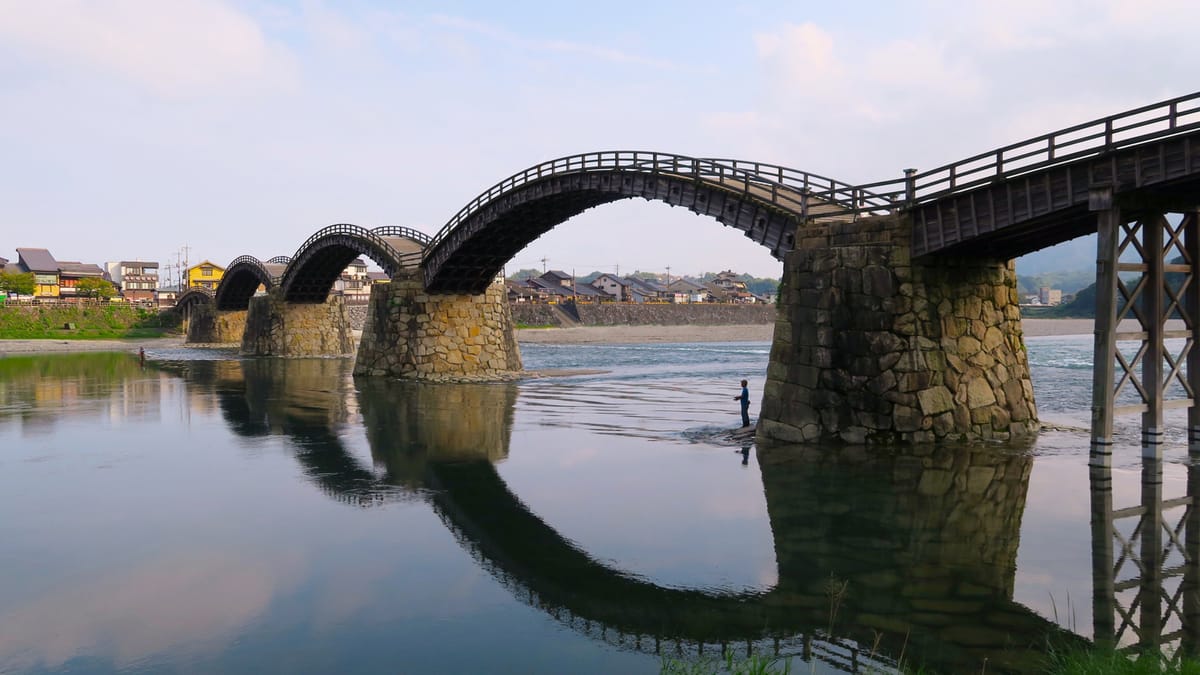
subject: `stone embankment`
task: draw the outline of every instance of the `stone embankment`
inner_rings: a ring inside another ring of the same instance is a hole
[[[513,320],[517,325],[568,327],[575,325],[590,326],[647,325],[734,325],[771,324],[777,319],[774,305],[762,304],[741,305],[708,303],[686,304],[576,304],[572,313],[570,305],[556,305],[517,303],[511,305]]]

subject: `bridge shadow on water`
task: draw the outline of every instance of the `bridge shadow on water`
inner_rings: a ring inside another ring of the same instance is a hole
[[[204,395],[213,395],[228,426],[241,437],[286,436],[306,476],[329,497],[361,508],[416,501],[427,503],[470,555],[517,599],[574,630],[622,648],[685,658],[725,651],[789,655],[823,662],[845,672],[889,672],[900,662],[940,672],[1027,672],[1040,671],[1047,645],[1060,649],[1088,645],[1089,641],[1013,600],[1018,546],[1033,456],[996,447],[830,448],[779,447],[757,450],[775,552],[778,581],[770,588],[739,592],[656,584],[597,558],[558,532],[511,491],[494,465],[509,456],[519,385],[448,385],[350,380],[344,362],[331,359],[190,362],[173,367]],[[1196,648],[1198,511],[1191,507],[1193,479],[1186,498],[1164,499],[1150,471],[1141,509],[1113,508],[1109,479],[1103,472],[1092,475],[1096,641],[1129,651],[1174,656]],[[348,451],[344,436],[360,424],[370,446],[370,461]],[[1113,523],[1139,517],[1134,532]],[[1163,514],[1182,505],[1185,512],[1177,521]],[[1140,570],[1132,582],[1122,565]]]

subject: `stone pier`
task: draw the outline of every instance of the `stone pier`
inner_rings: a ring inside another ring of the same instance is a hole
[[[354,371],[355,376],[388,376],[419,380],[454,382],[509,380],[520,376],[522,365],[504,284],[499,278],[481,295],[427,293],[419,273],[372,287],[367,314]]]
[[[343,298],[339,296],[331,296],[323,303],[290,303],[285,301],[277,288],[265,295],[251,298],[241,345],[241,354],[251,356],[310,357],[315,356],[344,356],[352,353],[353,344]]]
[[[201,304],[191,308],[187,318],[186,343],[241,344],[245,330],[247,310],[216,310],[212,304]]]
[[[804,226],[798,231],[797,248],[786,256],[778,316],[758,429],[763,438],[786,442],[838,441],[852,443],[931,442],[949,440],[1005,440],[1031,434],[1037,427],[1036,410],[1021,326],[1014,266],[1008,260],[942,257],[914,262],[910,255],[911,227],[904,216],[887,216],[822,226]]]

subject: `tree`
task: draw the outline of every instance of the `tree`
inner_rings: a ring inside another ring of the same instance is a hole
[[[115,293],[115,289],[111,282],[98,278],[89,277],[80,279],[75,287],[77,295],[81,297],[104,298],[111,298]]]
[[[30,272],[24,273],[0,272],[0,291],[4,291],[11,294],[24,295],[33,295],[36,286],[34,273]]]
[[[543,273],[542,271],[531,268],[527,268],[523,269],[520,269],[507,277],[507,281],[523,281],[530,278],[540,277]]]

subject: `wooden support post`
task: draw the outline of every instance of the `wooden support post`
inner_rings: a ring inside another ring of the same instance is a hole
[[[1114,404],[1114,359],[1116,350],[1117,282],[1117,269],[1121,223],[1120,209],[1112,205],[1111,189],[1093,190],[1091,206],[1097,211],[1098,231],[1096,286],[1096,312],[1093,368],[1094,372],[1091,432],[1091,449],[1089,463],[1094,466],[1111,466]]]
[[[1187,494],[1190,501],[1187,507],[1184,540],[1185,544],[1184,557],[1185,566],[1182,582],[1182,633],[1180,649],[1184,657],[1195,658],[1200,652],[1200,502],[1200,466],[1195,462],[1190,462],[1187,469]]]
[[[1103,648],[1115,648],[1115,592],[1113,503],[1111,469],[1107,466],[1090,466],[1093,597],[1093,638],[1097,646]]]
[[[1188,451],[1193,457],[1200,454],[1200,211],[1194,211],[1185,215],[1183,225],[1186,252],[1185,257],[1189,265],[1188,284],[1184,297],[1184,306],[1181,315],[1184,319],[1190,345],[1187,357],[1187,383],[1192,403],[1188,409]]]
[[[1150,458],[1143,458],[1142,469],[1142,515],[1140,525],[1140,538],[1138,555],[1141,576],[1138,595],[1139,613],[1137,630],[1139,650],[1142,654],[1152,654],[1161,659],[1160,651],[1163,625],[1162,609],[1163,579],[1163,528],[1162,461]]]
[[[1166,281],[1164,266],[1164,231],[1168,226],[1166,218],[1162,215],[1144,220],[1141,228],[1146,279],[1145,289],[1142,294],[1142,330],[1145,336],[1145,351],[1142,363],[1142,382],[1145,388],[1145,409],[1142,415],[1142,457],[1158,460],[1162,458],[1164,386],[1163,370],[1164,360],[1164,332],[1165,328],[1164,303]]]

